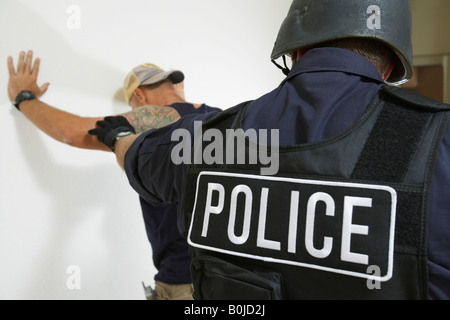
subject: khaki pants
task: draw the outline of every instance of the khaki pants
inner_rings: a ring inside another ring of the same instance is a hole
[[[193,284],[173,285],[167,284],[162,282],[156,281],[155,286],[156,296],[156,300],[193,300]]]

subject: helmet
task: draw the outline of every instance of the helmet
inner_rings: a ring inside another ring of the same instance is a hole
[[[399,60],[387,82],[396,85],[407,82],[413,76],[412,27],[412,20],[409,0],[294,0],[288,14],[281,27],[271,55],[272,61],[297,49],[321,44],[329,41],[354,37],[360,37],[378,40],[390,48]]]

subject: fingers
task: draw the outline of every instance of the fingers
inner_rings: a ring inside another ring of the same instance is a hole
[[[108,119],[107,121],[107,116],[104,120],[98,121],[97,121],[96,125],[98,125],[96,126],[100,128],[104,128],[108,127],[109,123]]]
[[[39,90],[37,94],[36,95],[37,98],[39,98],[43,96],[47,91],[50,84],[51,83],[46,83],[40,87],[39,86]]]
[[[51,83],[46,83],[39,88],[40,89],[40,93],[41,95],[45,94],[46,90],[47,91],[50,84]]]
[[[45,84],[39,87],[36,83],[40,67],[40,60],[38,57],[33,63],[33,51],[29,50],[28,52],[22,51],[20,52],[18,61],[17,70],[15,69],[13,59],[12,57],[8,57],[8,69],[10,76],[8,84],[8,94],[11,100],[15,99],[18,93],[25,90],[32,91],[38,99],[44,94],[45,94],[49,87],[49,83],[45,83]]]
[[[16,73],[14,69],[12,57],[8,57],[8,66],[10,74],[11,75],[19,74],[20,73],[32,74],[32,75],[37,77],[38,71],[39,73],[40,60],[41,59],[37,58],[33,67],[33,51],[29,50],[26,54],[23,50],[20,53],[18,62],[17,73]]]
[[[31,73],[33,77],[37,78],[40,66],[40,59],[38,58],[36,58],[33,68],[31,71]]]
[[[31,74],[31,69],[32,63],[33,53],[30,49],[30,51],[28,51],[26,58],[25,66],[25,70],[24,70],[27,74]]]
[[[25,52],[23,51],[21,52],[20,52],[18,64],[17,73],[24,73],[25,67]]]
[[[9,75],[12,76],[16,75],[15,69],[13,63],[13,58],[10,56],[9,55],[7,62],[8,60],[8,65]]]
[[[100,130],[96,128],[97,129],[92,129],[88,131],[89,134],[94,136],[98,136],[98,134]]]

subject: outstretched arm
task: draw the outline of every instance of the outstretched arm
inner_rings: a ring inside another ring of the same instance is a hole
[[[93,118],[81,117],[61,110],[53,107],[39,100],[24,101],[20,106],[22,113],[36,126],[45,133],[56,140],[74,147],[85,149],[96,150],[110,151],[107,147],[100,143],[86,132],[94,126],[95,126],[95,123],[102,118]]]
[[[45,93],[49,86],[49,82],[39,87],[37,84],[37,80],[40,64],[40,58],[36,59],[33,66],[33,52],[28,50],[28,53],[21,52],[19,58],[17,71],[14,66],[12,57],[8,57],[9,80],[8,89],[9,99],[14,103],[18,94],[25,90],[33,92],[37,99],[22,102],[20,105],[20,111],[35,125],[46,134],[60,142],[76,147],[88,149],[110,150],[93,137],[87,134],[87,131],[94,126],[96,122],[103,118],[91,118],[81,117],[61,110],[53,107],[39,100]]]
[[[21,91],[26,90],[33,92],[37,98],[34,100],[25,101],[20,104],[20,111],[35,125],[45,133],[56,140],[74,147],[86,149],[97,150],[112,151],[102,143],[95,137],[88,134],[89,130],[95,127],[97,121],[102,120],[103,117],[94,118],[88,117],[82,117],[59,109],[51,106],[38,99],[39,98],[44,95],[49,86],[49,82],[40,87],[36,84],[40,65],[40,59],[38,58],[33,62],[33,51],[26,53],[21,51],[16,71],[14,66],[12,57],[8,57],[8,67],[10,75],[8,89],[10,100],[14,103],[17,96]],[[138,134],[147,130],[161,127],[167,124],[178,120],[181,117],[175,109],[168,107],[145,106],[124,114],[124,116],[135,129]]]

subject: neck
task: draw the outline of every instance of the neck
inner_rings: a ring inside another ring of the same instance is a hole
[[[172,90],[167,90],[167,91],[161,94],[156,95],[154,101],[153,99],[151,104],[159,106],[168,106],[177,103],[189,103],[193,105],[196,109],[200,108],[203,104],[196,104],[188,102],[182,97]]]
[[[186,103],[185,99],[184,99],[175,93],[173,92],[167,92],[167,93],[159,95],[158,95],[157,99],[155,99],[157,103],[153,103],[160,106],[165,106],[170,105],[176,103]]]

